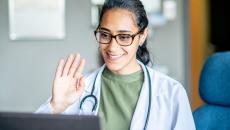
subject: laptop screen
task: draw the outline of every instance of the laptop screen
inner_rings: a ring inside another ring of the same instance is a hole
[[[22,113],[2,112],[0,112],[0,130],[100,130],[100,126],[99,117],[97,116],[92,116],[74,115],[46,114],[23,113]]]

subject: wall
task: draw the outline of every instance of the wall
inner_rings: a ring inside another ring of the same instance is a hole
[[[182,16],[184,15],[183,1],[181,0],[177,0],[177,17],[174,21],[170,21],[165,25],[154,30],[154,37],[150,45],[151,51],[153,55],[154,61],[156,65],[160,65],[165,66],[168,68],[170,76],[180,81],[187,88],[189,87],[187,83],[186,78],[187,73],[188,72],[184,71],[188,69],[186,65],[187,57],[187,55],[184,50],[187,50],[188,39],[186,39],[187,32],[184,32],[184,20]]]
[[[89,71],[97,68],[97,60],[95,56],[97,53],[97,48],[93,33],[93,29],[90,25],[90,2],[83,0],[80,4],[75,0],[66,0],[66,31],[67,35],[66,39],[54,41],[56,40],[16,41],[10,41],[8,37],[8,0],[0,0],[0,73],[0,110],[5,110],[12,111],[10,110],[29,111],[34,110],[43,102],[47,99],[50,94],[52,83],[54,73],[59,59],[64,58],[70,53],[80,52],[80,53],[87,61],[85,71]],[[82,12],[85,12],[85,15],[82,15]]]
[[[53,77],[54,75],[58,60],[67,56],[69,53],[80,52],[82,56],[86,59],[87,64],[86,65],[85,72],[91,71],[98,67],[98,63],[95,55],[97,55],[98,47],[93,35],[93,29],[90,25],[90,0],[83,0],[79,1],[73,0],[66,0],[66,29],[67,37],[63,40],[44,40],[10,41],[8,37],[8,0],[0,0],[0,111],[27,111],[32,112],[50,96]],[[154,41],[150,41],[149,46],[154,57],[154,63],[158,65],[164,65],[168,67],[171,75],[176,79],[182,82],[187,89],[185,74],[186,76],[183,49],[184,49],[183,30],[181,7],[182,3],[181,0],[179,2],[178,16],[177,20],[169,23],[164,27],[156,29]]]

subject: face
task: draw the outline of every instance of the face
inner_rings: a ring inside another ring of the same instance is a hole
[[[100,44],[100,51],[107,67],[109,69],[113,72],[119,74],[129,74],[137,71],[141,69],[141,68],[137,62],[136,58],[136,54],[138,47],[144,39],[141,37],[145,37],[146,33],[142,33],[144,34],[138,34],[134,37],[131,45],[127,46],[123,46],[119,45],[119,44],[115,38],[111,38],[113,39],[108,43],[110,44]],[[99,31],[100,31],[107,34],[115,35],[126,34],[131,35],[135,34],[140,31],[139,30],[135,20],[135,15],[131,12],[125,9],[118,9],[114,8],[116,9],[111,9],[105,12],[103,16],[100,24]]]

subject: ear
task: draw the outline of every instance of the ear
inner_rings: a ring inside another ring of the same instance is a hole
[[[143,33],[140,34],[140,40],[139,45],[142,46],[142,45],[146,39],[148,35],[148,27],[146,27],[143,32]]]

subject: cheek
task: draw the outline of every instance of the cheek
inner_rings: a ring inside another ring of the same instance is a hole
[[[122,48],[122,47],[118,50],[116,51],[120,51],[127,55],[129,56],[127,57],[133,57],[133,55],[136,55],[137,50],[139,46],[138,40],[136,39],[132,42],[134,43],[130,46],[129,46]],[[104,57],[106,55],[106,51],[108,51],[108,45],[104,44],[99,44],[99,50],[102,56]]]
[[[124,49],[125,51],[128,55],[128,57],[135,57],[136,55],[136,51],[137,53],[138,46],[134,45],[136,46],[131,46],[128,48]]]
[[[138,47],[139,46],[135,46],[132,50],[133,51],[131,51],[133,55],[136,55]]]
[[[102,44],[99,45],[99,50],[102,55],[104,55],[106,49],[106,45]]]
[[[131,54],[135,53],[135,55],[137,51],[139,46],[139,42],[136,40],[134,41],[133,42],[133,43],[130,49],[129,48],[129,52],[133,53]]]

